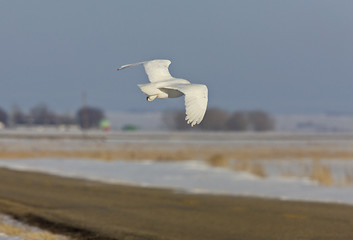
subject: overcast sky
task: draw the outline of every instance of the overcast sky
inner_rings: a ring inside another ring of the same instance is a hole
[[[0,0],[0,107],[10,110],[15,103],[25,111],[39,103],[46,103],[52,110],[74,112],[82,105],[82,93],[87,92],[87,104],[109,110],[118,111],[123,110],[156,111],[172,108],[183,109],[185,99],[157,100],[148,103],[136,84],[148,82],[142,66],[115,71],[120,65],[159,58],[172,60],[170,71],[173,76],[184,78],[194,83],[205,83],[209,89],[209,107],[222,107],[228,111],[261,109],[273,113],[304,113],[353,112],[353,1],[298,0],[216,1],[192,1],[188,0],[168,1],[105,1],[72,0],[68,1],[34,1]]]

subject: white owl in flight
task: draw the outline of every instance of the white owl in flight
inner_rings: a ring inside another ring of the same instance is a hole
[[[168,60],[152,60],[137,63],[124,65],[118,68],[117,70],[121,70],[127,67],[143,64],[147,75],[151,83],[143,84],[137,84],[141,91],[148,95],[147,100],[152,101],[156,98],[162,99],[179,97],[185,95],[186,116],[185,121],[193,126],[201,122],[205,114],[208,101],[208,89],[206,85],[200,84],[192,84],[188,81],[184,79],[171,77],[168,68],[172,61]]]

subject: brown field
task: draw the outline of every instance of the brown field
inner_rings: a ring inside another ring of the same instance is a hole
[[[70,149],[43,149],[39,147],[28,149],[14,149],[0,148],[0,158],[5,159],[47,158],[49,157],[70,158],[80,158],[97,159],[106,161],[117,160],[142,160],[171,161],[194,160],[196,159],[209,161],[213,165],[224,164],[228,159],[247,160],[259,160],[308,159],[318,160],[325,159],[342,159],[353,160],[353,149],[337,149],[324,146],[293,147],[255,146],[227,147],[200,146],[168,147],[158,147],[153,145],[143,146],[131,144],[123,146],[119,145],[106,147],[97,145],[78,150]]]
[[[65,178],[37,173],[18,172],[0,168],[0,211],[37,226],[81,240],[178,240],[197,240],[236,239],[259,240],[263,239],[284,240],[300,239],[305,240],[319,239],[326,240],[342,240],[353,239],[353,207],[349,205],[320,203],[244,197],[236,197],[221,195],[205,195],[176,193],[172,190],[137,187],[102,183],[77,179]],[[52,239],[39,237],[34,239]]]

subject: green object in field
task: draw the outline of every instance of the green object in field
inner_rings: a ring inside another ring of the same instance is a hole
[[[110,130],[110,122],[106,119],[102,119],[99,123],[99,128],[103,130],[108,131]]]
[[[130,124],[127,124],[123,126],[122,130],[127,131],[135,131],[139,129],[138,126]]]

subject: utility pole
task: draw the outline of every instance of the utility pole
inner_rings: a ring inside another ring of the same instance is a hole
[[[86,91],[83,91],[82,94],[82,126],[83,130],[88,129],[88,115],[86,101],[87,101],[86,96]]]

